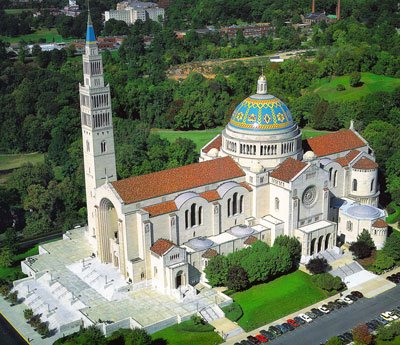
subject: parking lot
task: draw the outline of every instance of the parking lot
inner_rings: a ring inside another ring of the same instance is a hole
[[[354,303],[342,308],[333,310],[329,313],[314,319],[312,322],[301,325],[295,329],[284,334],[267,343],[285,345],[293,344],[300,345],[317,345],[325,343],[331,337],[345,333],[360,324],[365,323],[378,316],[383,312],[391,310],[400,304],[400,285],[373,298],[362,298]]]

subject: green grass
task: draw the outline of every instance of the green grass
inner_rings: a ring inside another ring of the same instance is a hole
[[[174,325],[152,334],[153,341],[153,345],[164,344],[161,339],[166,340],[168,345],[214,345],[221,344],[223,341],[221,337],[216,333],[214,332],[212,327],[207,325],[203,326],[194,326],[192,320],[188,320],[179,324]],[[197,330],[196,332],[193,330]]]
[[[211,129],[203,130],[182,131],[178,131],[163,129],[152,129],[152,132],[160,135],[161,138],[166,139],[171,142],[173,142],[179,138],[186,138],[190,139],[195,142],[197,151],[200,151],[201,148],[217,135],[220,134],[223,128],[221,127]]]
[[[390,341],[376,340],[376,345],[400,345],[400,336],[397,336],[396,338]]]
[[[39,253],[38,249],[38,245],[36,245],[36,246],[16,255],[12,267],[2,268],[0,268],[0,279],[14,279],[14,277],[18,274],[22,274],[20,262],[24,260],[26,258],[30,256],[36,255]]]
[[[361,81],[363,85],[359,87],[351,87],[349,84],[350,77],[348,75],[339,77],[325,78],[319,80],[310,86],[308,90],[316,93],[321,97],[328,101],[348,101],[360,99],[361,97],[369,95],[379,91],[393,91],[396,87],[400,86],[400,78],[395,78],[369,73],[362,73]],[[337,91],[336,88],[338,84],[343,84],[347,90],[341,91]]]
[[[395,211],[394,213],[388,215],[387,219],[386,217],[386,222],[389,224],[393,224],[397,222],[399,220],[400,216],[400,205],[396,205],[395,201],[389,204]]]
[[[30,34],[14,37],[4,36],[0,36],[0,39],[7,42],[12,43],[18,43],[22,40],[29,43],[30,42],[38,42],[40,38],[41,39],[45,39],[47,43],[56,42],[67,42],[73,40],[73,38],[63,38],[59,33],[58,35],[57,29],[53,28],[49,29],[45,28],[42,28]]]
[[[296,272],[283,276],[271,282],[254,286],[245,291],[237,293],[231,296],[242,308],[243,312],[243,316],[238,320],[238,324],[247,331],[252,330],[300,309],[326,298],[327,294],[317,287],[312,283],[309,275],[301,271]]]
[[[33,12],[33,9],[31,8],[12,8],[10,9],[4,9],[5,13],[14,15],[19,14],[23,12]]]
[[[332,132],[328,131],[316,130],[315,129],[304,127],[306,128],[301,129],[302,133],[302,138],[305,139],[311,138],[314,137],[321,136]]]
[[[30,163],[35,164],[44,162],[44,154],[42,153],[29,153],[27,154],[0,154],[0,171],[5,170],[9,170],[21,167],[22,165],[26,163]]]

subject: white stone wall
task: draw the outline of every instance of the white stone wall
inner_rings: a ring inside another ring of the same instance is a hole
[[[351,195],[363,197],[364,196],[373,196],[376,192],[378,173],[377,169],[371,170],[364,170],[356,169],[352,168],[351,170],[350,193]],[[357,180],[357,189],[356,192],[353,188],[353,179]]]

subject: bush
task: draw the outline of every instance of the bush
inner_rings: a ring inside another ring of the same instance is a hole
[[[374,267],[378,273],[391,268],[395,265],[395,262],[393,258],[388,255],[387,254],[386,252],[382,251],[377,251],[377,255],[376,259],[374,263]]]
[[[312,282],[317,286],[322,289],[328,291],[334,291],[334,290],[338,291],[342,289],[343,288],[343,284],[340,278],[341,277],[335,277],[328,273],[321,273],[323,274],[318,274],[311,277]]]
[[[336,88],[337,91],[342,91],[346,90],[345,86],[342,84],[338,84]]]
[[[234,302],[229,305],[223,308],[224,314],[225,312],[226,317],[232,321],[237,321],[242,317],[243,313],[243,311],[241,307],[238,303]]]
[[[392,323],[390,323],[387,327],[383,326],[379,327],[377,331],[377,338],[380,340],[385,341],[389,341],[400,335],[400,323],[396,322]]]
[[[249,284],[248,274],[247,273],[242,267],[238,266],[231,266],[228,270],[226,285],[228,289],[238,292],[236,291],[241,291],[247,288]]]
[[[11,289],[10,285],[6,283],[7,284],[0,285],[0,294],[4,296],[5,298],[8,295]]]
[[[330,267],[330,266],[325,258],[314,258],[316,259],[312,259],[306,264],[306,268],[313,274],[318,274],[325,273]]]
[[[353,87],[357,87],[361,85],[361,74],[359,72],[355,72],[350,75],[350,86]]]
[[[373,343],[373,337],[370,333],[366,324],[361,324],[352,330],[354,341],[356,344],[360,344],[369,345]]]
[[[384,246],[383,251],[386,255],[391,257],[396,261],[400,260],[400,238],[396,233],[392,233],[387,239]]]
[[[24,312],[24,317],[26,320],[30,320],[33,316],[33,312],[32,309],[25,309]]]
[[[324,344],[327,345],[343,345],[343,342],[336,336],[335,336],[331,338]]]
[[[363,259],[371,256],[372,252],[372,250],[368,244],[364,242],[360,241],[362,242],[353,242],[350,247],[349,249],[357,259]]]
[[[390,203],[386,208],[386,209],[388,213],[388,214],[392,214],[396,212],[396,211]]]
[[[37,331],[40,335],[44,336],[48,336],[50,332],[49,331],[48,325],[47,322],[40,322],[37,327]]]
[[[36,315],[38,314],[34,315],[30,318],[29,322],[30,324],[33,328],[37,328],[41,322],[40,315]]]
[[[10,292],[7,296],[7,300],[8,300],[13,304],[17,304],[18,302],[18,294],[15,290],[14,292]]]
[[[205,322],[201,324],[195,324],[192,320],[188,320],[188,321],[183,322],[178,325],[179,329],[180,329],[187,332],[209,332],[214,330],[214,327]]]

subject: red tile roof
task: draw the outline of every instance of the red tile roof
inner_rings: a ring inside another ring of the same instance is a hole
[[[319,157],[326,156],[332,154],[350,150],[362,147],[367,145],[351,130],[349,129],[347,130],[342,130],[337,132],[331,133],[325,135],[307,139],[307,142],[312,151]]]
[[[220,150],[220,149],[222,145],[222,137],[223,136],[219,135],[213,139],[206,147],[202,149],[202,152],[207,153],[213,148]]]
[[[271,174],[271,177],[278,179],[285,182],[289,182],[293,178],[308,165],[308,164],[294,159],[292,158],[287,158],[286,160],[275,168]]]
[[[217,190],[211,190],[200,194],[200,196],[204,198],[208,201],[210,202],[213,201],[220,199],[220,195],[218,194]]]
[[[356,169],[360,169],[367,170],[376,169],[378,168],[378,164],[370,159],[366,157],[362,157],[357,161],[356,162],[352,167]]]
[[[349,165],[349,163],[355,159],[360,153],[361,152],[357,150],[353,150],[351,151],[343,157],[336,158],[335,161],[344,167]]]
[[[150,217],[154,217],[160,215],[177,211],[177,209],[176,205],[174,201],[167,201],[165,202],[153,205],[143,208],[144,210],[148,212]]]
[[[386,228],[388,225],[385,221],[381,219],[377,219],[372,225],[373,227],[378,228]]]
[[[234,161],[231,157],[225,157],[203,162],[196,163],[181,167],[129,178],[113,182],[112,184],[116,191],[125,203],[128,204],[166,195],[181,191],[189,190],[201,186],[245,176],[243,171]]]
[[[248,191],[252,191],[252,187],[246,182],[242,182],[239,184],[248,190]]]
[[[218,252],[215,250],[210,248],[206,250],[202,255],[203,258],[209,259],[218,255]]]
[[[244,244],[249,245],[251,245],[255,243],[258,239],[254,236],[250,235],[252,236],[250,236],[245,240]]]
[[[160,238],[162,239],[158,239],[149,249],[160,256],[164,255],[168,250],[174,246],[176,246],[174,243],[168,240],[164,239]]]

